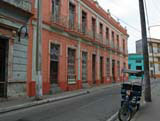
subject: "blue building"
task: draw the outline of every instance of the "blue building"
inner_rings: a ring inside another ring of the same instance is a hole
[[[128,57],[128,68],[132,70],[144,70],[144,64],[143,55],[141,54],[137,54],[133,53],[135,54],[129,54]],[[134,76],[129,76],[129,79],[135,79],[138,77]]]

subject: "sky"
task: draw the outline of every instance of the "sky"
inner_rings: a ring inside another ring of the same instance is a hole
[[[136,51],[135,45],[135,41],[141,39],[141,27],[140,23],[139,6],[139,0],[97,0],[99,4],[103,9],[107,11],[109,9],[110,12],[113,17],[120,22],[123,27],[126,27],[129,35],[128,42],[128,52],[131,53],[135,53]],[[150,37],[160,39],[160,26],[152,27],[154,25],[160,25],[160,0],[143,0],[146,1],[146,2],[148,17],[150,29],[151,35],[147,34],[149,38]],[[147,18],[146,19],[147,21]]]

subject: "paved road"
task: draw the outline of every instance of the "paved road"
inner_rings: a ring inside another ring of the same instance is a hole
[[[12,112],[3,114],[0,115],[0,121],[105,121],[111,116],[115,113],[116,113],[120,105],[120,97],[119,92],[120,94],[120,88],[118,87],[112,87],[114,88],[100,89],[98,90],[89,94],[82,96],[64,100],[39,106],[26,109]]]

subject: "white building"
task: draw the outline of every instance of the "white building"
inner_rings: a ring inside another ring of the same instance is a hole
[[[150,38],[148,38],[148,47],[149,57],[150,69],[150,73],[153,78],[154,73],[155,71],[155,76],[158,78],[160,78],[160,39]],[[143,53],[142,46],[142,40],[138,40],[137,42],[136,40],[136,52],[137,54],[141,54]]]

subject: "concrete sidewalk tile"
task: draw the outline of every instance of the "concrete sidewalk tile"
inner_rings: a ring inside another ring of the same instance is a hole
[[[159,110],[160,106],[159,108],[160,97],[160,93],[159,95],[160,89],[160,82],[156,83],[152,86],[152,102],[150,103],[145,103],[143,99],[143,102],[141,110],[137,113],[132,121],[159,121],[160,119]]]

